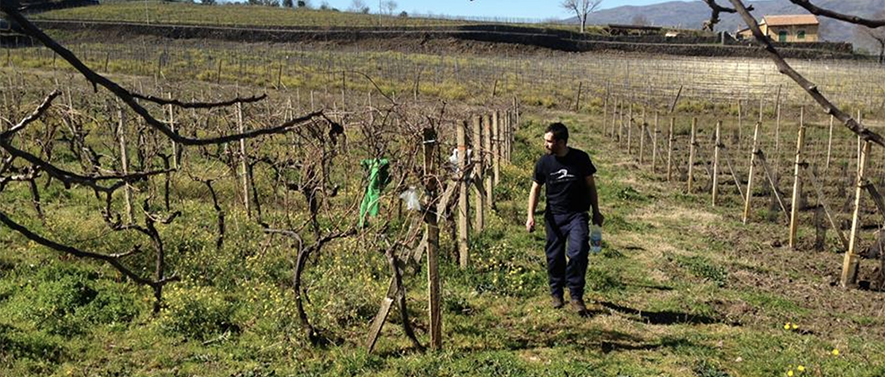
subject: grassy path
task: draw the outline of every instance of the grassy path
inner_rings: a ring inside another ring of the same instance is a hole
[[[525,197],[534,157],[540,154],[544,121],[532,120],[519,137],[528,137],[528,153],[515,155],[514,166],[507,169],[501,197],[511,200],[499,204],[499,223],[484,236],[475,267],[468,272],[448,271],[447,289],[460,312],[449,313],[446,319],[447,350],[443,355],[406,357],[393,363],[390,375],[412,374],[439,369],[441,375],[475,374],[484,375],[767,376],[787,374],[825,376],[875,376],[885,374],[885,363],[880,356],[885,350],[881,298],[876,293],[842,290],[831,286],[824,273],[838,274],[840,254],[817,253],[770,246],[770,242],[787,233],[777,224],[740,225],[736,200],[716,209],[709,208],[706,195],[687,196],[678,184],[668,184],[635,163],[597,133],[579,130],[595,120],[582,116],[560,114],[573,131],[572,145],[588,151],[600,169],[597,180],[607,223],[604,230],[605,252],[592,256],[588,276],[588,299],[592,299],[592,318],[581,318],[565,309],[551,309],[546,291],[543,254],[543,231],[528,235],[523,228]]]

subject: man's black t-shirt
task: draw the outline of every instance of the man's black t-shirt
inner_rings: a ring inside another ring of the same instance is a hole
[[[590,199],[586,184],[586,177],[595,174],[597,170],[591,161],[587,153],[570,147],[568,153],[562,157],[558,157],[552,154],[545,155],[537,161],[534,173],[534,181],[541,185],[547,185],[546,191],[547,201],[546,211],[551,214],[566,214],[586,212],[590,209]]]

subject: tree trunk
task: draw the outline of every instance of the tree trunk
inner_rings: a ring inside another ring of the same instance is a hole
[[[585,15],[581,17],[581,24],[580,33],[585,33],[585,29],[587,18],[587,16]]]

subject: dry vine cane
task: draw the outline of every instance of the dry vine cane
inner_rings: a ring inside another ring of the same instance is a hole
[[[79,130],[75,122],[65,121],[72,131],[68,146],[80,162],[86,173],[78,173],[64,169],[52,162],[52,147],[50,142],[41,146],[41,154],[37,155],[17,146],[22,131],[46,112],[61,92],[55,91],[48,96],[36,110],[0,135],[0,148],[4,154],[0,167],[0,192],[13,182],[27,182],[37,205],[37,212],[42,216],[35,179],[44,173],[49,179],[59,180],[68,191],[75,186],[91,189],[99,200],[104,200],[105,204],[101,214],[108,226],[115,231],[133,231],[146,235],[156,254],[154,277],[143,277],[124,263],[124,258],[141,252],[141,246],[135,246],[131,251],[109,254],[96,253],[48,239],[9,217],[6,213],[0,211],[0,222],[28,239],[48,248],[77,257],[104,261],[135,283],[152,287],[155,296],[154,313],[161,308],[163,286],[180,278],[165,275],[164,245],[154,224],[171,222],[181,213],[175,212],[164,218],[149,210],[150,197],[143,204],[144,226],[130,222],[124,223],[112,209],[113,195],[123,187],[163,174],[167,177],[166,205],[169,210],[168,177],[174,169],[169,167],[168,156],[163,158],[165,169],[124,173],[112,172],[104,174],[99,173],[98,155],[85,145],[85,134]],[[136,113],[147,126],[182,146],[197,146],[216,145],[268,135],[289,133],[314,119],[324,117],[321,110],[285,122],[276,126],[209,138],[185,137],[172,130],[168,124],[159,120],[140,104],[139,100],[185,108],[209,109],[264,100],[264,95],[219,102],[183,102],[173,99],[164,99],[132,92],[87,67],[75,55],[53,40],[22,16],[15,1],[0,2],[0,14],[19,25],[23,33],[39,41],[75,67],[97,91],[98,86],[104,87]],[[138,149],[143,168],[147,165],[142,147]],[[340,125],[331,124],[334,131],[341,133]],[[223,232],[223,220],[219,215],[219,231]],[[221,245],[223,233],[219,236],[218,246]],[[82,151],[88,152],[84,159]],[[216,211],[220,212],[216,202]]]

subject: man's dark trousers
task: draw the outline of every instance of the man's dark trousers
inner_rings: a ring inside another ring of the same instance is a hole
[[[547,259],[548,277],[552,295],[561,296],[566,285],[569,289],[571,299],[583,298],[586,271],[588,266],[589,244],[589,216],[587,212],[568,214],[546,214],[545,219],[547,239],[545,249]],[[566,262],[566,243],[567,247],[568,262]]]

